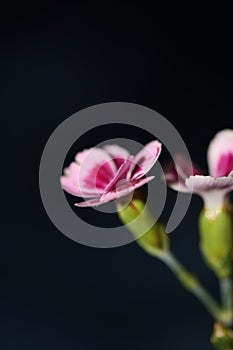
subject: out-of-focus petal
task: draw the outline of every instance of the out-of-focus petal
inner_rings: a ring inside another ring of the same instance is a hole
[[[223,193],[227,193],[233,189],[233,173],[228,176],[217,178],[216,178],[209,176],[202,176],[198,175],[194,176],[190,176],[186,181],[186,187],[192,192],[200,194],[207,191],[214,190],[222,190]]]
[[[227,176],[233,169],[233,130],[229,129],[225,129],[217,133],[213,139],[210,143],[208,148],[207,155],[208,162],[210,175],[214,177],[218,177]]]
[[[138,179],[145,175],[153,166],[157,160],[161,152],[161,150],[162,146],[160,142],[156,140],[149,143],[136,155],[134,160],[137,165],[135,167],[133,171],[131,179],[134,180]]]
[[[178,154],[174,157],[175,167],[180,178],[185,179],[192,175],[203,175],[203,171],[194,163],[190,161],[183,156]]]
[[[164,168],[164,178],[168,186],[177,191],[184,192],[190,192],[190,190],[186,188],[185,180],[190,176],[199,174],[198,175],[203,173],[195,164],[190,162],[186,158],[181,155],[178,155],[174,156],[174,161],[171,162],[167,164]]]
[[[226,177],[214,178],[210,176],[192,176],[186,180],[186,185],[189,190],[194,193],[199,194],[203,198],[205,205],[206,209],[210,209],[216,211],[221,210],[222,206],[223,206],[226,199],[226,194],[232,190],[233,190],[233,173]]]

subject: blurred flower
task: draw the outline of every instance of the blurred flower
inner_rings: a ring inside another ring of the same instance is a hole
[[[227,193],[233,189],[233,130],[227,129],[217,133],[213,140],[210,142],[207,153],[207,157],[210,175],[206,176],[203,173],[195,164],[191,165],[186,159],[181,156],[175,157],[175,162],[165,167],[165,179],[169,187],[181,192],[191,192],[199,195],[203,198],[206,209],[210,209],[213,215],[213,210],[217,210],[223,206]]]
[[[168,165],[165,169],[165,180],[170,187],[178,191],[185,192],[192,192],[202,196],[204,203],[204,208],[201,212],[199,218],[200,246],[203,256],[208,266],[220,277],[229,277],[232,273],[233,251],[233,208],[228,199],[227,195],[233,188],[233,130],[224,130],[218,132],[208,147],[207,156],[210,175],[206,176],[203,173],[197,166],[189,163],[182,156],[177,156],[174,163]]]
[[[215,323],[214,327],[214,331],[211,338],[211,342],[215,349],[218,350],[229,350],[233,349],[233,330],[230,328],[226,327],[223,325],[219,323]]]
[[[117,145],[106,145],[103,149],[97,148],[91,148],[78,153],[75,158],[75,161],[71,163],[69,167],[64,169],[64,174],[61,178],[61,185],[64,190],[73,195],[80,197],[94,198],[90,200],[74,204],[81,207],[96,206],[127,196],[130,193],[152,180],[155,176],[144,177],[157,160],[161,151],[161,144],[157,141],[153,141],[148,144],[135,156],[130,155],[127,150]]]

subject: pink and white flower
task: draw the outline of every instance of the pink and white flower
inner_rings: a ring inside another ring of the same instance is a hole
[[[173,189],[182,192],[191,192],[199,195],[203,198],[206,209],[215,210],[221,210],[221,209],[225,202],[227,193],[233,190],[233,130],[227,129],[217,133],[209,145],[207,153],[207,158],[210,175],[206,176],[195,164],[191,165],[186,159],[181,156],[175,157],[174,162],[165,167],[165,179],[168,185]]]
[[[92,198],[92,199],[79,203],[74,204],[77,206],[86,207],[98,206],[107,202],[121,198],[126,196],[130,193],[152,180],[155,176],[144,177],[153,166],[157,160],[161,152],[161,143],[157,141],[153,141],[148,144],[135,156],[130,155],[127,150],[117,145],[108,145],[103,148],[91,148],[78,153],[75,158],[75,161],[70,164],[70,166],[64,169],[64,174],[61,178],[61,184],[63,189],[67,192],[77,197]]]

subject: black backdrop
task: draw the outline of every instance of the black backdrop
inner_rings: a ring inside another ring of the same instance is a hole
[[[173,7],[168,3],[163,6],[132,2],[124,3],[78,1],[75,5],[59,1],[45,6],[35,2],[32,6],[10,3],[1,10],[1,81],[2,159],[0,272],[0,349],[54,349],[58,350],[89,349],[211,349],[208,339],[212,328],[212,320],[200,304],[190,295],[186,293],[166,268],[157,261],[146,255],[135,243],[116,249],[95,249],[79,245],[62,235],[50,222],[41,203],[38,185],[38,172],[40,157],[46,141],[55,128],[66,118],[76,111],[94,104],[113,101],[133,102],[153,108],[173,123],[183,137],[194,159],[205,167],[205,151],[210,139],[219,128],[232,127],[232,6],[226,2],[216,5],[176,3]],[[190,269],[199,274],[203,282],[217,295],[217,284],[214,277],[202,263],[198,250],[198,239],[196,218],[201,207],[201,200],[194,198],[189,211],[177,230],[171,236],[173,248]]]

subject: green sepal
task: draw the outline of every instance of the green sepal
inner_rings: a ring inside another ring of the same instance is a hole
[[[213,346],[216,350],[232,350],[233,348],[233,330],[230,328],[225,327],[222,325],[218,323],[217,322],[214,326],[214,330],[213,334],[211,338],[211,342]]]
[[[140,246],[146,250],[151,248],[156,249],[160,251],[167,251],[169,248],[169,239],[168,235],[165,231],[164,225],[160,222],[156,221],[146,204],[146,199],[144,195],[138,191],[135,191],[133,199],[131,200],[129,204],[125,206],[123,202],[119,201],[117,204],[117,209],[119,217],[123,224],[128,226],[127,227],[137,240],[137,242]]]
[[[233,222],[232,209],[229,207],[224,207],[217,212],[213,212],[209,210],[202,210],[199,219],[200,243],[200,247],[206,263],[216,274],[219,278],[227,277],[231,276],[232,272],[233,252]]]

